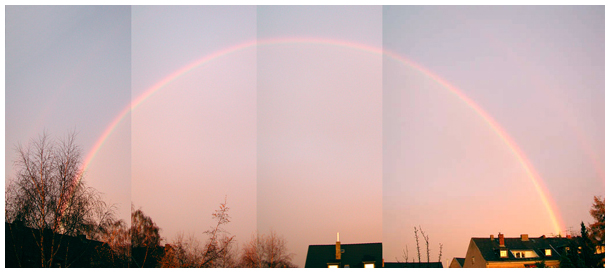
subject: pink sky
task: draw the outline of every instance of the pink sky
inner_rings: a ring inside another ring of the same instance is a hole
[[[119,216],[127,220],[131,203],[145,211],[161,228],[166,242],[171,242],[180,231],[204,239],[203,232],[213,224],[211,214],[227,195],[232,221],[227,227],[241,245],[256,231],[274,230],[285,237],[298,265],[303,267],[308,244],[333,244],[338,231],[343,243],[384,242],[384,260],[393,262],[407,243],[411,259],[416,256],[413,226],[421,226],[430,237],[433,261],[438,259],[438,243],[443,243],[443,260],[464,256],[470,237],[482,237],[501,232],[511,237],[527,232],[532,237],[556,232],[540,195],[516,155],[473,107],[439,83],[439,79],[457,88],[496,121],[516,144],[539,176],[565,227],[576,231],[581,221],[592,222],[588,212],[594,196],[605,194],[604,161],[604,9],[599,7],[516,7],[247,6],[135,7],[8,7],[6,29],[6,180],[14,173],[12,146],[26,142],[45,128],[57,137],[76,127],[84,154],[90,151],[111,122],[130,102],[176,71],[224,49],[256,40],[306,37],[341,41],[372,48],[387,49],[437,75],[437,79],[391,56],[327,43],[281,43],[245,48],[202,64],[156,91],[122,120],[98,151],[87,170],[87,181],[118,207]]]

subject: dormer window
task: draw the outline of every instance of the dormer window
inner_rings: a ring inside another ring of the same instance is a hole
[[[535,258],[540,257],[532,250],[510,250],[515,258]]]
[[[507,258],[508,256],[508,251],[506,250],[500,250],[500,258]]]
[[[339,262],[329,262],[331,263],[327,263],[328,268],[339,268],[339,264],[340,266]]]
[[[551,249],[545,249],[545,256],[552,256],[552,254]]]

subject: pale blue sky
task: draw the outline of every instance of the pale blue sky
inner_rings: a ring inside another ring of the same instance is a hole
[[[72,131],[78,132],[77,140],[84,158],[109,123],[131,101],[131,8],[127,6],[6,6],[5,91],[5,148],[5,179],[11,178],[16,153],[13,148],[19,143],[26,145],[30,139],[35,139],[46,130],[53,138],[60,138]],[[117,203],[120,217],[129,218],[130,204],[130,122],[128,117],[118,128],[87,172],[86,179],[91,186],[104,193],[108,203]]]

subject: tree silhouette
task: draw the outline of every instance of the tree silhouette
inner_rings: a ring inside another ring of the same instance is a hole
[[[61,260],[56,259],[60,249],[70,250],[67,236],[75,237],[79,235],[83,235],[90,239],[98,239],[114,222],[114,206],[108,206],[102,201],[101,196],[96,190],[87,186],[83,178],[83,172],[81,168],[81,151],[75,140],[76,134],[72,133],[59,140],[53,140],[45,132],[36,140],[32,141],[26,146],[18,145],[16,149],[18,157],[14,163],[17,168],[17,175],[9,180],[5,189],[5,223],[15,223],[31,229],[31,235],[39,251],[39,267],[69,267],[82,256],[76,255],[69,259],[67,254],[63,255]],[[10,224],[6,236],[17,236]],[[21,257],[14,257],[21,266]]]
[[[605,246],[605,199],[602,199],[602,197],[594,196],[594,201],[592,207],[590,211],[591,216],[595,219],[595,222],[589,226],[591,232],[590,236],[592,241],[598,246]]]
[[[129,234],[131,238],[132,260],[137,267],[144,267],[151,253],[156,250],[156,248],[160,246],[162,240],[159,233],[160,229],[153,220],[140,209],[134,211],[133,205],[132,204],[131,222],[131,226],[129,230]],[[143,257],[141,257],[134,250],[144,249]]]
[[[278,235],[275,231],[271,231],[269,235],[256,233],[246,245],[244,246],[240,260],[240,267],[257,268],[273,268],[288,267],[288,268],[297,267],[292,262],[293,253],[289,253],[286,245],[286,241],[283,236]]]

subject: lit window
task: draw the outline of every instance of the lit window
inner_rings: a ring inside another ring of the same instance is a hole
[[[552,249],[545,249],[545,256],[551,256],[552,255],[551,250]]]
[[[338,268],[338,265],[328,265],[328,268]]]
[[[535,251],[529,250],[521,250],[519,251],[511,250],[515,258],[535,258],[539,257],[536,253]]]
[[[596,250],[595,254],[598,254],[605,253],[605,246],[596,246]]]
[[[507,258],[508,251],[506,250],[500,250],[500,257],[503,258]]]
[[[375,268],[375,267],[374,263],[365,263],[364,268]]]

